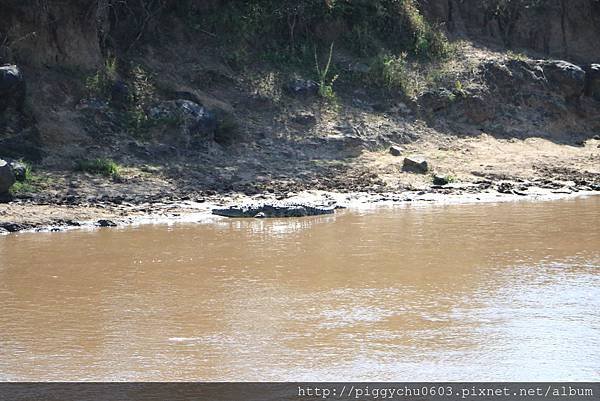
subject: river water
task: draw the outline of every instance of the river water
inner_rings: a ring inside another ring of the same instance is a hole
[[[391,208],[343,211],[333,216],[284,220],[216,220],[202,224],[149,225],[119,229],[0,236],[0,380],[403,380],[600,380],[600,196],[558,201]]]

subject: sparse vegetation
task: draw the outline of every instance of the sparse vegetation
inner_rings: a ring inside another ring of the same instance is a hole
[[[461,81],[460,80],[456,80],[454,85],[454,89],[453,93],[454,93],[458,96],[465,97],[467,94],[467,92],[464,87]]]
[[[316,49],[315,50],[315,64],[317,76],[318,76],[319,94],[322,98],[329,100],[335,100],[335,95],[333,87],[334,82],[338,79],[338,75],[334,75],[330,78],[330,72],[333,54],[334,45],[335,44],[331,43],[327,62],[324,68],[321,68],[319,62]]]
[[[152,125],[158,122],[152,121],[148,115],[147,110],[156,98],[157,91],[150,73],[140,65],[135,64],[126,75],[127,77],[127,82],[123,84],[129,89],[128,98],[125,102],[125,121],[128,131],[135,136],[139,137],[143,137],[146,130]],[[87,77],[85,85],[88,92],[88,96],[105,100],[111,100],[111,92],[115,84],[119,78],[118,71],[118,63],[115,57],[110,57],[105,60],[104,66],[92,75]]]
[[[453,52],[453,48],[442,31],[439,26],[434,26],[427,21],[420,12],[414,0],[403,0],[397,2],[400,10],[400,14],[403,18],[406,32],[412,36],[412,49],[409,45],[409,50],[418,57],[428,60],[440,60],[449,57]]]
[[[18,161],[24,167],[22,171],[19,172],[19,176],[17,176],[17,181],[13,185],[10,190],[13,195],[20,195],[36,193],[42,190],[42,186],[47,179],[44,177],[34,173],[32,166],[28,163],[24,161]]]
[[[414,91],[407,69],[406,53],[403,53],[397,56],[386,54],[382,54],[374,58],[369,68],[368,79],[371,83],[379,86],[387,90],[400,90],[410,96]]]
[[[216,39],[231,48],[225,52],[227,59],[240,66],[240,58],[248,59],[248,49],[253,48],[260,54],[272,55],[267,58],[277,63],[309,64],[311,48],[328,46],[335,39],[348,44],[349,49],[361,56],[374,56],[384,51],[396,54],[403,52],[424,60],[441,60],[452,54],[452,47],[440,27],[431,24],[423,17],[415,0],[334,1],[314,0],[259,0],[250,2],[226,2],[220,7],[219,12],[209,13],[196,10],[183,2],[178,9],[190,29]]]
[[[131,70],[130,74],[131,76],[131,89],[130,100],[133,105],[137,107],[147,107],[156,97],[156,89],[151,74],[140,65],[135,65]]]
[[[111,159],[101,158],[95,159],[89,159],[79,160],[76,164],[75,168],[77,172],[78,171],[84,172],[96,175],[102,175],[108,177],[116,178],[120,176],[120,168],[118,164]]]
[[[89,96],[105,99],[109,98],[110,96],[111,89],[117,77],[117,61],[115,57],[110,57],[105,60],[103,67],[99,69],[92,75],[87,78],[85,84]]]
[[[129,103],[127,111],[127,126],[130,133],[135,136],[143,138],[146,132],[154,122],[146,112],[156,98],[156,89],[151,74],[144,69],[141,65],[136,65],[131,69],[130,76],[130,86]]]
[[[412,57],[406,52],[397,53],[383,52],[370,59],[368,72],[355,74],[355,77],[369,85],[381,88],[388,92],[401,92],[409,98],[415,98],[428,90],[444,88],[456,92],[460,96],[466,95],[471,84],[477,80],[477,71],[475,66],[471,66],[452,58],[436,61],[427,61]],[[459,50],[466,44],[458,41],[453,47],[453,52],[459,55]]]
[[[507,52],[507,56],[509,60],[524,61],[528,60],[528,58],[524,53],[511,51],[510,50]]]
[[[250,87],[254,94],[260,97],[271,99],[274,101],[280,101],[282,94],[283,81],[281,73],[273,72],[269,72],[265,74],[249,74],[248,81]]]
[[[39,187],[31,180],[23,182],[15,182],[15,184],[11,187],[10,192],[14,195],[21,195],[29,193],[35,193],[39,191]]]

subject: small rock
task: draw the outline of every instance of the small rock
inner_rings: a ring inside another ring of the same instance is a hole
[[[507,182],[503,182],[498,185],[497,190],[498,192],[508,194],[512,194],[514,191],[514,187],[512,183]]]
[[[429,166],[427,161],[424,157],[418,156],[414,156],[412,157],[407,157],[404,159],[403,166],[402,170],[406,172],[410,172],[423,174],[429,172]]]
[[[389,150],[389,153],[394,156],[400,156],[404,151],[404,149],[398,146],[391,146]]]
[[[67,226],[75,227],[79,227],[82,225],[77,221],[68,219],[66,220],[62,220],[58,222],[60,223]]]
[[[433,184],[441,186],[449,184],[449,180],[447,177],[438,175],[436,173],[433,178]]]
[[[110,220],[103,219],[98,221],[97,224],[100,227],[116,227],[117,225],[117,224]]]

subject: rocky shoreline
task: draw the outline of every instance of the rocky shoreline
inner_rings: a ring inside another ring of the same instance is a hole
[[[357,210],[366,208],[488,203],[524,201],[541,201],[567,199],[576,197],[600,195],[600,191],[584,186],[576,186],[557,188],[543,188],[539,186],[522,184],[516,187],[513,182],[505,181],[495,187],[481,190],[481,186],[473,184],[453,184],[445,186],[434,186],[427,191],[381,192],[340,192],[316,190],[302,191],[285,199],[269,193],[250,196],[242,194],[214,195],[196,199],[171,197],[171,199],[160,202],[134,204],[105,201],[75,205],[53,204],[39,204],[20,200],[0,206],[0,235],[21,232],[57,232],[78,229],[112,228],[148,224],[193,223],[230,218],[278,218],[314,216],[324,214],[332,214],[339,209]]]

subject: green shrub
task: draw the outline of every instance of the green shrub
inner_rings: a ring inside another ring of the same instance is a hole
[[[140,65],[133,65],[127,74],[127,83],[130,90],[128,99],[125,105],[125,111],[124,115],[125,123],[129,132],[134,135],[139,137],[143,137],[146,131],[152,124],[149,117],[146,112],[149,107],[157,98],[157,92],[152,75],[148,72]],[[86,87],[89,96],[105,99],[109,99],[111,95],[111,91],[114,84],[118,77],[117,66],[117,62],[115,58],[110,57],[105,61],[104,66],[86,79]]]
[[[466,97],[468,93],[465,89],[461,81],[460,80],[456,80],[455,83],[454,91],[452,91],[461,97]]]
[[[38,188],[35,186],[30,182],[15,182],[11,188],[10,187],[10,192],[14,195],[16,195],[28,193],[34,193],[38,191]]]
[[[415,96],[418,90],[415,75],[411,70],[407,61],[407,57],[406,53],[402,53],[396,56],[388,54],[381,54],[372,60],[367,78],[369,83],[389,91],[401,90],[408,97]]]
[[[386,54],[380,55],[374,58],[369,69],[369,77],[372,82],[387,89],[401,89],[405,86],[406,76],[406,54],[404,53],[397,56]]]
[[[120,172],[120,168],[117,163],[110,159],[100,158],[95,159],[89,159],[79,160],[76,164],[75,170],[85,172],[96,175],[102,175],[115,178],[119,176]]]
[[[130,72],[131,91],[130,96],[130,101],[133,105],[137,105],[145,107],[149,105],[156,97],[156,88],[154,84],[152,75],[148,72],[140,65],[134,65]]]
[[[86,78],[85,86],[90,96],[102,98],[109,98],[112,86],[117,77],[117,63],[116,58],[110,57],[105,60],[103,67],[99,69],[92,75]]]
[[[141,65],[136,65],[131,69],[129,78],[131,90],[129,97],[129,104],[126,113],[126,120],[128,131],[136,137],[144,137],[148,129],[153,125],[151,120],[147,113],[147,110],[157,97],[156,89],[152,75],[145,70]]]
[[[334,39],[348,44],[347,48],[362,56],[371,56],[385,50],[395,53],[404,52],[429,60],[438,60],[448,56],[452,49],[440,26],[430,24],[422,15],[415,0],[256,0],[251,2],[227,1],[209,11],[185,7],[178,8],[189,29],[207,35],[234,49],[240,48],[255,49],[258,54],[271,54],[275,62],[292,60],[305,61],[311,56],[304,50],[327,45]],[[237,64],[239,57],[231,57]],[[226,55],[231,56],[230,50]]]

